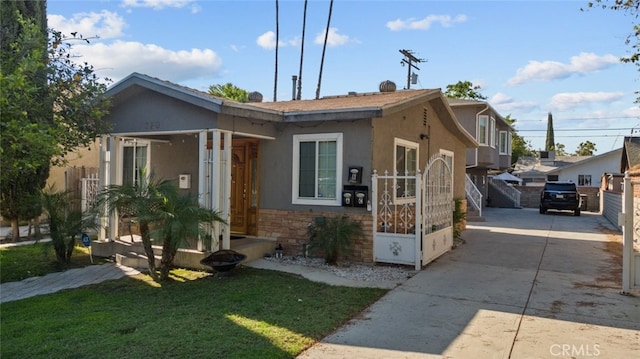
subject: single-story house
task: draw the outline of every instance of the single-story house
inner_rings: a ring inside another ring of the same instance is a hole
[[[133,73],[112,86],[106,93],[112,98],[112,108],[106,119],[112,123],[112,131],[101,138],[100,165],[101,185],[135,183],[140,168],[146,167],[158,177],[175,180],[183,190],[198,193],[203,205],[220,211],[229,223],[214,229],[210,243],[199,241],[197,251],[212,251],[229,248],[231,235],[252,236],[269,239],[282,245],[286,254],[299,255],[308,241],[306,234],[308,225],[321,216],[347,215],[363,223],[367,236],[353,247],[352,260],[374,262],[373,238],[375,230],[377,198],[373,198],[373,172],[417,176],[434,156],[443,158],[450,170],[447,190],[453,198],[464,199],[465,154],[468,148],[476,147],[477,143],[459,124],[440,89],[345,94],[314,100],[239,103],[138,73]],[[399,202],[415,194],[414,180],[397,178],[391,196]],[[114,240],[118,235],[118,218],[109,218],[109,233],[103,233],[104,239]],[[251,99],[260,100],[262,96],[252,92]]]

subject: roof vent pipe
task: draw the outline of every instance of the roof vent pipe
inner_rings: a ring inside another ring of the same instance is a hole
[[[292,77],[292,100],[295,100],[296,98],[296,91],[297,77],[298,76],[294,75]]]

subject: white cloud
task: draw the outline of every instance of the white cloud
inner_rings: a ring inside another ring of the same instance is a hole
[[[495,95],[491,97],[489,102],[493,105],[497,105],[509,103],[513,102],[513,98],[502,93],[499,92],[495,94]]]
[[[222,66],[222,60],[215,52],[209,49],[196,49],[177,51],[169,50],[153,44],[144,44],[137,42],[130,42],[116,41],[111,44],[74,45],[74,53],[79,55],[78,61],[91,63],[100,77],[108,77],[115,81],[119,80],[133,72],[137,72],[166,79],[175,82],[181,82],[192,79],[215,76],[220,73]]]
[[[116,38],[123,35],[123,29],[127,26],[124,20],[119,14],[104,10],[100,12],[82,13],[74,14],[69,20],[63,16],[53,14],[48,16],[48,23],[50,27],[66,35],[70,35],[73,31],[86,38],[96,36],[102,39]]]
[[[525,66],[517,70],[515,76],[508,80],[508,85],[517,85],[531,81],[541,81],[546,82],[558,79],[566,78],[574,74],[578,74],[582,75],[604,69],[620,62],[617,56],[609,54],[602,56],[591,53],[587,53],[583,52],[576,56],[571,57],[570,62],[566,63],[555,61],[538,61],[532,60]]]
[[[269,31],[257,37],[256,43],[261,47],[267,49],[275,49],[276,45],[276,37],[274,32],[273,31]]]
[[[328,32],[327,43],[328,46],[338,46],[346,44],[350,41],[349,37],[345,35],[338,34],[338,29],[331,27]],[[326,30],[316,35],[314,42],[320,45],[324,44]]]
[[[276,37],[274,31],[268,31],[256,38],[256,43],[261,47],[265,49],[270,50],[275,49],[276,45]],[[300,37],[295,37],[292,39],[284,41],[280,40],[279,43],[279,47],[292,46],[298,46],[300,43]]]
[[[422,19],[408,18],[410,19],[398,19],[387,22],[386,26],[392,31],[411,30],[427,30],[431,28],[432,24],[438,23],[443,27],[450,27],[457,23],[462,23],[467,21],[468,17],[462,14],[454,17],[447,15],[429,15]]]
[[[155,10],[160,10],[166,8],[182,8],[193,3],[195,0],[122,0],[122,7],[132,7],[151,8]],[[194,11],[194,7],[192,7],[192,12]],[[197,6],[195,8],[197,11]]]
[[[552,110],[557,110],[564,111],[582,106],[586,106],[592,103],[604,102],[608,102],[620,99],[624,96],[624,92],[577,92],[575,93],[559,93],[553,96],[550,103]]]

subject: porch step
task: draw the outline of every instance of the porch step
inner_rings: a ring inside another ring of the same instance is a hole
[[[474,215],[470,216],[468,215],[466,218],[467,222],[485,222],[486,220],[487,219],[483,216],[477,216],[479,215],[473,216]]]
[[[115,256],[116,263],[121,265],[138,269],[148,269],[148,263],[147,256],[145,255],[134,252],[128,252],[123,254],[119,253],[116,253]],[[156,266],[160,266],[160,257],[155,257]]]
[[[231,243],[231,249],[243,254],[248,257],[241,263],[243,264],[248,263],[255,260],[263,258],[267,254],[272,254],[275,252],[276,242],[272,240],[256,238],[242,238],[244,239],[232,240]]]

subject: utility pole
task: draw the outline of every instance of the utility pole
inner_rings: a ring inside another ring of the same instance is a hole
[[[418,58],[414,56],[414,51],[402,49],[398,51],[406,57],[401,60],[402,67],[406,64],[408,65],[407,84],[406,89],[410,89],[410,85],[412,81],[412,68],[420,70],[414,63],[426,62],[428,60]],[[417,79],[417,74],[414,74],[415,77],[413,83],[416,83]]]

